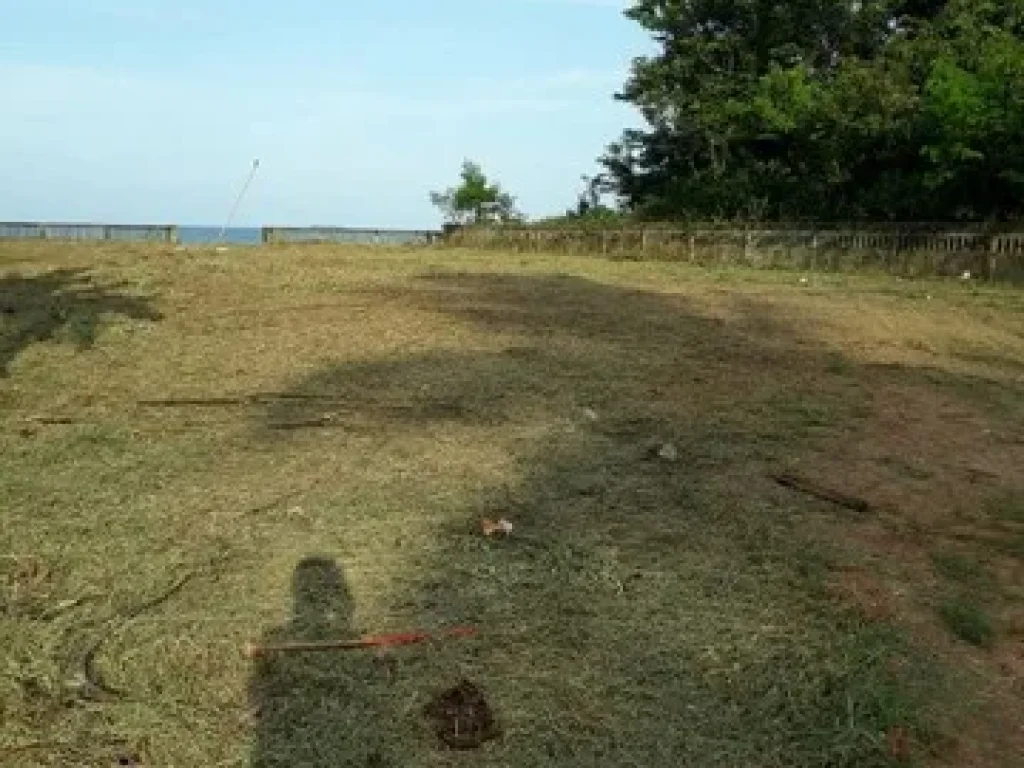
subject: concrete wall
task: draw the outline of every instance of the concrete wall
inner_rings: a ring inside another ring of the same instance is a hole
[[[178,228],[173,225],[113,225],[78,223],[0,222],[0,238],[36,239],[91,240],[146,241],[174,243],[178,242]]]

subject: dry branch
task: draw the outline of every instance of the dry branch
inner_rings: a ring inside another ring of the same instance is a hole
[[[829,488],[811,480],[792,474],[787,473],[773,476],[774,480],[780,485],[811,496],[846,508],[859,513],[868,513],[871,509],[870,503],[863,499]]]

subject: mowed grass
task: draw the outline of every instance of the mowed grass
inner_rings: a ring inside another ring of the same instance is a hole
[[[155,766],[756,766],[1015,765],[1021,751],[1024,704],[1024,535],[1017,504],[1024,491],[1024,293],[957,283],[743,271],[494,252],[323,247],[184,250],[155,246],[7,242],[0,252],[0,766],[116,765],[120,759]],[[431,697],[465,678],[484,689],[501,725],[500,738],[466,754],[443,748],[422,711]],[[479,634],[401,649],[244,658],[245,643],[328,639],[471,626]],[[782,487],[771,478],[782,471],[869,501],[870,513],[854,512]],[[964,642],[948,629],[951,595],[986,620],[984,649]],[[515,526],[508,539],[485,539],[479,521],[502,518]],[[666,443],[675,447],[676,461],[656,455]]]

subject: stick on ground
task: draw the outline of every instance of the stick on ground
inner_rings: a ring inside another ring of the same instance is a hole
[[[870,511],[871,507],[870,503],[863,499],[846,494],[826,487],[820,484],[793,474],[787,473],[773,476],[774,480],[780,485],[831,503],[841,506],[859,513],[866,513]]]

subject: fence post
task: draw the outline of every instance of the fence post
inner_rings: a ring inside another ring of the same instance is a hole
[[[606,256],[608,253],[609,248],[608,241],[608,234],[607,230],[602,230],[602,254]]]
[[[691,234],[689,236],[689,261],[691,264],[695,262],[695,236]]]

